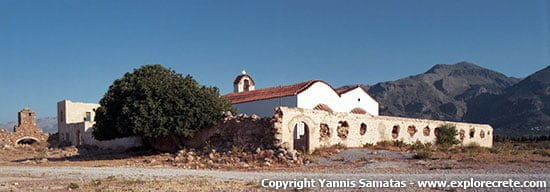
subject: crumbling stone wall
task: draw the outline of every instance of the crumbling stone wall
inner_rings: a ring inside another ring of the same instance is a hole
[[[294,149],[294,126],[299,122],[305,123],[310,130],[306,131],[309,135],[309,140],[308,151],[311,152],[316,148],[338,144],[342,144],[351,147],[362,147],[365,143],[374,144],[380,141],[386,141],[400,140],[406,143],[413,143],[417,141],[424,143],[435,143],[436,137],[436,128],[444,124],[452,124],[456,126],[460,134],[456,137],[465,145],[475,143],[485,147],[492,147],[493,141],[493,130],[491,126],[484,124],[475,124],[455,122],[383,116],[374,116],[366,114],[340,113],[334,113],[318,110],[314,110],[298,108],[279,107],[276,110],[274,118],[273,129],[275,132],[276,146],[289,149]],[[329,129],[327,134],[326,126]],[[421,127],[422,131],[418,131]]]
[[[24,139],[28,139],[33,140],[37,142],[42,142],[47,140],[48,134],[42,132],[36,125],[36,119],[35,121],[36,116],[34,112],[27,108],[23,108],[18,114],[18,125],[14,127],[13,133],[3,129],[0,130],[0,144],[9,145],[16,145],[20,141]]]
[[[171,137],[158,139],[152,142],[153,146],[158,149],[166,151],[172,151],[182,147],[201,148],[206,147],[224,151],[228,151],[235,147],[237,147],[247,151],[253,151],[258,148],[265,149],[273,149],[276,145],[274,123],[272,118],[264,118],[254,115],[250,116],[244,115],[232,116],[230,115],[217,125],[213,127],[201,130],[194,135],[195,136],[190,138],[182,137]]]

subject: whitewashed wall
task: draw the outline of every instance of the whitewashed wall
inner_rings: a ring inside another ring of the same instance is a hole
[[[298,94],[298,107],[303,108],[309,109],[313,109],[317,105],[322,103],[327,105],[336,112],[349,112],[353,109],[358,107],[363,109],[372,115],[378,115],[378,103],[371,97],[360,88],[357,88],[341,95],[339,95],[328,85],[322,82],[317,82],[306,90]]]
[[[363,92],[362,88],[358,87],[341,95],[340,101],[341,105],[345,106],[345,109],[339,112],[349,112],[354,108],[359,107],[363,109],[372,115],[378,115],[379,113],[379,104],[371,97],[364,91]]]
[[[300,108],[312,109],[319,104],[324,104],[328,105],[331,109],[335,111],[342,112],[348,108],[340,104],[340,98],[338,94],[334,92],[334,90],[328,85],[324,83],[320,82],[316,82],[307,89],[298,94],[297,98],[299,99],[297,103]],[[348,112],[350,111],[345,111]]]

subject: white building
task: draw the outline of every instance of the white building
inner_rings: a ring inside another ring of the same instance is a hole
[[[244,72],[236,78],[234,82],[234,92],[224,95],[237,110],[237,113],[254,114],[267,117],[272,116],[275,108],[280,106],[293,107],[322,110],[332,112],[346,112],[363,114],[378,115],[378,103],[371,97],[359,86],[342,89],[335,89],[326,82],[319,80],[313,80],[302,82],[297,84],[261,89],[255,89],[255,84],[252,78]]]
[[[58,125],[58,130],[60,142],[72,145],[92,145],[107,148],[127,148],[141,145],[141,139],[133,137],[122,138],[113,140],[103,141],[96,140],[93,136],[93,127],[95,123],[95,110],[101,105],[93,103],[85,103],[73,102],[69,100],[64,100],[57,103]]]

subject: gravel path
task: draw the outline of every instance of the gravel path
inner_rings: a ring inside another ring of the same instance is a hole
[[[379,173],[326,173],[304,172],[249,172],[235,171],[205,170],[165,168],[139,168],[117,167],[47,167],[25,166],[4,166],[0,168],[0,181],[10,178],[4,175],[17,174],[44,174],[50,177],[63,178],[79,178],[83,179],[104,178],[110,176],[115,176],[127,178],[142,179],[150,178],[163,179],[172,179],[177,177],[188,176],[192,177],[197,176],[202,176],[211,177],[216,179],[229,180],[258,181],[262,179],[283,180],[304,179],[302,178],[316,179],[318,178],[336,180],[357,179],[382,180],[389,180],[389,179],[410,181],[425,180],[462,180],[472,178],[482,180],[505,180],[509,179],[520,180],[545,180],[550,182],[550,174],[546,173],[536,174],[496,173],[479,173],[475,174],[469,173],[445,173],[399,174],[393,173],[389,174]]]

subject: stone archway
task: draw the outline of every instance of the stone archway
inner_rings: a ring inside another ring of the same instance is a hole
[[[36,143],[40,141],[41,140],[34,137],[30,137],[26,136],[28,137],[23,137],[16,140],[15,143],[16,144],[31,144]]]

